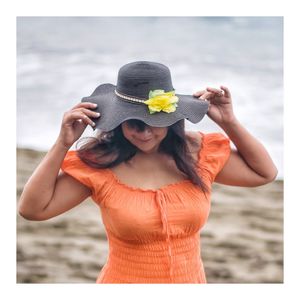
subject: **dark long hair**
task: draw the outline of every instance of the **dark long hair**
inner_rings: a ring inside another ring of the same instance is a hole
[[[78,155],[81,160],[88,165],[94,168],[109,168],[129,160],[137,153],[138,149],[125,138],[120,123],[120,125],[111,131],[106,132],[102,132],[96,137],[81,138],[76,146]],[[168,131],[166,136],[159,145],[158,152],[167,154],[173,158],[178,169],[187,175],[187,176],[193,183],[201,188],[204,193],[208,191],[207,187],[197,172],[195,168],[196,163],[192,156],[187,144],[187,136],[185,135],[184,120],[181,120],[168,127]],[[147,125],[143,121],[133,119],[126,121],[131,128],[135,128],[139,131],[143,131]],[[196,142],[191,139],[191,144],[195,146]],[[83,142],[84,143],[78,148],[79,143]]]

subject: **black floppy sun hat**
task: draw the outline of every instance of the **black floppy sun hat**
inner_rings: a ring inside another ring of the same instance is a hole
[[[117,86],[109,83],[99,85],[89,97],[82,98],[82,102],[90,102],[98,104],[96,110],[101,114],[100,118],[94,119],[95,124],[94,129],[99,129],[105,131],[111,131],[123,122],[130,119],[135,119],[140,120],[150,126],[157,127],[166,127],[171,125],[182,119],[187,119],[193,123],[199,123],[208,111],[208,102],[197,98],[191,95],[176,94],[173,87],[169,68],[162,64],[154,62],[142,61],[138,61],[127,64],[120,68],[118,73]]]

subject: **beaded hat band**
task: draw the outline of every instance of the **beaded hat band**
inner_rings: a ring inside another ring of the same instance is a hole
[[[126,101],[138,103],[140,103],[144,104],[144,103],[147,99],[136,98],[121,94],[116,90],[115,89],[115,94],[122,99],[124,99]]]

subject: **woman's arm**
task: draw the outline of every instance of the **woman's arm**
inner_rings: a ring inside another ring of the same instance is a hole
[[[227,162],[217,176],[215,181],[223,184],[239,186],[257,186],[265,184],[274,180],[277,174],[277,169],[267,151],[261,143],[245,129],[237,119],[233,112],[231,96],[228,88],[222,86],[221,90],[212,88],[207,88],[206,91],[201,91],[193,95],[206,99],[210,102],[208,116],[223,129],[234,144],[237,150],[232,149],[231,154]]]
[[[92,122],[88,116],[95,117],[95,113],[87,108],[93,108],[92,103],[80,103],[64,115],[61,130],[58,139],[44,158],[25,185],[19,201],[18,208],[19,214],[25,218],[31,220],[45,220],[50,218],[70,209],[81,202],[88,197],[91,193],[90,189],[63,172],[59,174],[61,165],[68,150],[72,145],[81,135],[88,124],[92,125]],[[78,122],[79,119],[83,121]]]
[[[273,181],[277,175],[277,169],[267,151],[261,143],[254,137],[237,121],[222,126],[223,129],[234,144],[238,150],[232,150],[229,159],[217,176],[215,181],[223,184],[241,186],[259,186]]]

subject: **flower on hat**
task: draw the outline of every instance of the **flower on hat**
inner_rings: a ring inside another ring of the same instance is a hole
[[[149,92],[149,99],[143,102],[148,105],[149,110],[150,114],[154,114],[154,113],[162,111],[168,113],[174,112],[176,109],[178,100],[179,100],[177,96],[175,96],[175,91],[166,92],[163,90],[154,90]]]

